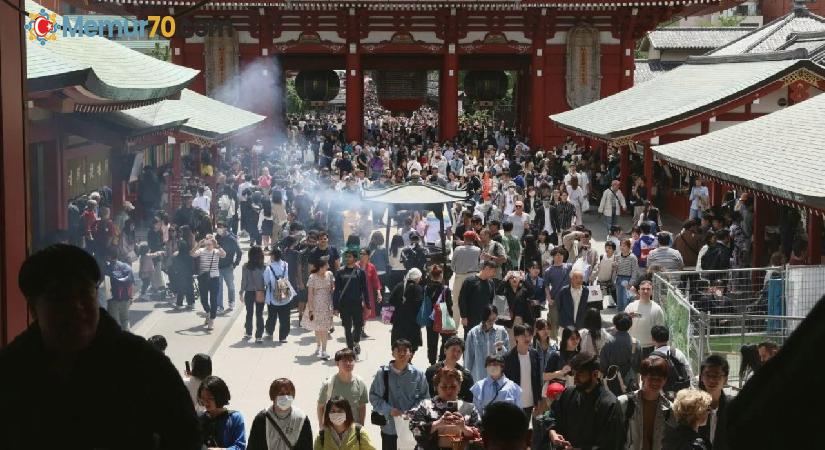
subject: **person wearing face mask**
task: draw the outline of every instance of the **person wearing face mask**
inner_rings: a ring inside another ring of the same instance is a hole
[[[272,382],[269,389],[269,396],[273,403],[270,407],[258,413],[254,419],[251,427],[247,450],[309,450],[313,449],[312,440],[312,431],[309,417],[301,410],[293,406],[295,394],[295,387],[291,380],[284,378],[279,378]]]
[[[503,356],[499,355],[491,355],[486,358],[485,365],[486,377],[480,378],[471,389],[473,396],[473,402],[477,410],[483,417],[486,407],[490,404],[496,402],[505,402],[514,404],[522,409],[522,390],[520,386],[505,376],[504,371],[505,362]]]
[[[375,450],[365,429],[359,424],[354,419],[350,403],[342,397],[336,395],[326,402],[323,408],[323,427],[315,441],[314,450]],[[295,450],[303,448],[295,446]]]
[[[247,442],[243,417],[240,412],[227,409],[226,406],[231,398],[229,390],[225,382],[217,376],[208,376],[203,381],[198,389],[198,403],[206,410],[199,415],[200,426],[202,433],[202,442],[205,448],[209,450],[223,449],[228,450],[245,450]]]

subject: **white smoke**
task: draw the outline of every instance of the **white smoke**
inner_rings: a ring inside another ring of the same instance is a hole
[[[257,137],[270,146],[274,146],[286,140],[284,128],[284,101],[285,95],[283,83],[283,73],[277,59],[272,57],[260,57],[252,62],[247,64],[239,71],[237,75],[229,79],[210,94],[215,99],[242,109],[266,116],[271,126],[258,127],[261,135]]]

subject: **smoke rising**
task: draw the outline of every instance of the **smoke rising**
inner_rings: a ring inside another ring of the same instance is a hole
[[[259,134],[256,138],[262,140],[267,146],[273,146],[286,140],[283,124],[285,95],[283,80],[283,73],[277,59],[272,57],[260,57],[255,60],[243,66],[239,72],[213,91],[210,95],[215,99],[242,109],[266,116],[265,125],[259,125],[255,132]]]

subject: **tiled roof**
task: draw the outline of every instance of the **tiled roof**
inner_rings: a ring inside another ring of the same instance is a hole
[[[669,27],[654,30],[648,33],[647,38],[649,39],[651,47],[658,49],[705,49],[709,50],[717,48],[754,30],[753,29],[734,27],[693,27],[689,28]]]
[[[779,50],[793,33],[799,33],[825,31],[825,18],[811,13],[804,7],[775,20],[730,43],[708,53],[708,55],[728,55],[771,52]]]
[[[550,116],[560,127],[602,139],[616,139],[652,130],[700,113],[757,89],[801,67],[806,67],[817,73],[825,73],[825,69],[801,58],[805,54],[803,49],[792,52],[722,57],[691,57],[681,66],[634,87],[573,110]]]
[[[138,108],[128,109],[106,114],[101,114],[105,120],[115,123],[126,128],[140,133],[173,127],[184,124],[195,112],[182,105],[178,107],[170,107],[169,101],[162,101]]]
[[[182,131],[207,139],[220,140],[245,130],[264,120],[265,117],[221,102],[202,95],[188,89],[182,89],[179,100],[164,100],[155,104],[123,111],[126,115],[146,123],[154,123],[158,121],[167,121],[180,117],[185,117],[189,119],[180,127]]]
[[[660,75],[681,65],[681,62],[671,61],[663,61],[655,59],[649,60],[635,60],[634,81],[635,85],[648,81]]]
[[[825,65],[825,30],[818,32],[793,33],[788,39],[781,49],[787,49],[792,50],[798,48],[803,48],[807,50],[809,59],[821,65]]]
[[[825,209],[825,184],[822,179],[825,172],[825,129],[821,123],[825,113],[825,95],[818,95],[786,109],[701,136],[670,144],[653,147],[653,151],[661,158],[678,166],[710,175],[731,183],[737,184],[816,208]]]
[[[40,69],[46,61],[55,61],[48,64],[61,65],[68,63],[72,67],[90,69],[83,87],[99,97],[116,101],[140,101],[167,97],[177,93],[188,84],[198,74],[197,70],[168,63],[130,49],[114,41],[100,37],[63,36],[59,30],[60,37],[41,46],[40,51],[33,53],[35,59],[27,58],[28,78],[36,78],[44,73],[54,75],[62,69]],[[32,12],[39,12],[42,6],[30,0],[26,0],[26,10]]]

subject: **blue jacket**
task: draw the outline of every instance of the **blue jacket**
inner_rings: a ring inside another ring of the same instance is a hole
[[[478,412],[483,416],[486,406],[493,402],[505,402],[514,404],[520,408],[522,407],[521,398],[522,391],[520,387],[504,375],[494,382],[489,376],[478,381],[471,389],[473,396],[473,402]]]
[[[386,418],[387,424],[380,429],[383,434],[396,435],[394,419],[391,415],[392,407],[405,412],[417,407],[424,400],[430,398],[428,385],[424,372],[410,364],[399,374],[394,371],[391,363],[381,367],[377,372],[370,387],[369,398],[372,408]],[[384,370],[388,370],[389,391],[388,398],[389,402],[383,400],[386,388],[384,381]]]
[[[468,332],[465,345],[466,349],[464,355],[464,367],[469,370],[475,380],[481,380],[487,377],[486,368],[485,366],[487,357],[493,355],[499,355],[503,356],[510,348],[509,336],[505,328],[500,325],[493,325],[492,329],[484,331],[482,323],[474,327]],[[502,341],[504,345],[501,351],[496,351],[495,344],[498,341]]]
[[[245,450],[247,445],[244,420],[242,414],[237,411],[230,411],[226,414],[223,414],[213,419],[206,412],[202,413],[199,417],[204,438],[204,441],[210,436],[215,439],[214,445],[229,450]],[[204,442],[205,445],[210,443]]]
[[[558,296],[559,322],[561,327],[573,326],[577,329],[584,328],[584,319],[587,309],[587,304],[589,293],[586,285],[582,285],[582,292],[576,316],[573,316],[574,310],[573,300],[571,290],[569,285],[563,287]]]

